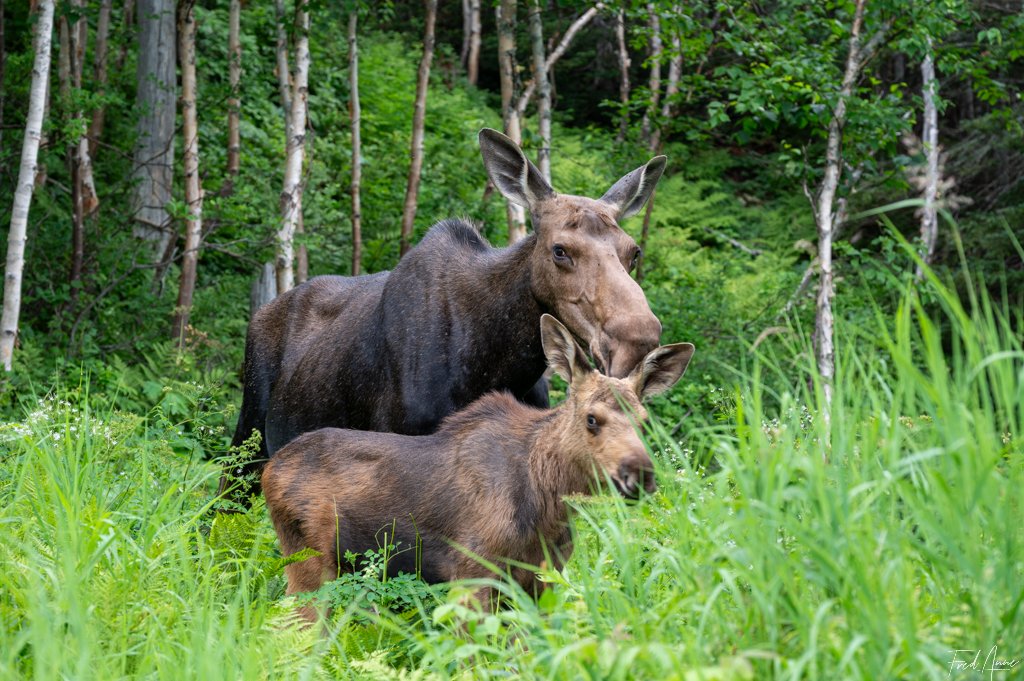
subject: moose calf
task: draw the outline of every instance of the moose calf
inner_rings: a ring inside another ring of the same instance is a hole
[[[571,385],[567,400],[555,409],[540,409],[522,404],[507,393],[489,393],[446,419],[435,434],[416,436],[326,428],[304,434],[280,450],[266,465],[262,478],[267,505],[285,556],[309,546],[322,554],[287,566],[288,593],[312,591],[348,568],[341,558],[347,550],[359,553],[380,547],[383,532],[398,549],[388,565],[389,571],[418,572],[428,583],[492,576],[479,557],[504,569],[525,589],[537,593],[543,586],[525,565],[538,565],[548,556],[560,563],[571,555],[572,547],[564,496],[592,492],[607,476],[622,495],[633,497],[655,488],[652,463],[636,430],[636,423],[648,417],[640,399],[667,390],[681,378],[695,348],[687,342],[653,349],[625,379],[603,376],[592,367],[569,331],[551,315],[541,317],[542,344],[548,364]],[[484,588],[476,596],[487,605],[494,594]],[[305,608],[302,615],[313,619],[313,608]]]

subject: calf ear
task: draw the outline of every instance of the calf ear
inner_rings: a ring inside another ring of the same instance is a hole
[[[529,209],[539,201],[553,195],[554,191],[537,168],[529,161],[515,142],[496,130],[485,128],[480,131],[478,138],[485,167],[490,178],[501,194],[511,202]]]
[[[624,176],[610,188],[600,200],[611,205],[617,209],[617,219],[625,219],[637,213],[644,205],[650,197],[664,171],[668,158],[662,154],[653,158],[646,164],[636,169]]]
[[[647,397],[659,394],[669,389],[682,377],[695,350],[694,345],[689,343],[680,343],[658,347],[649,353],[634,370],[630,377],[634,382],[637,395],[642,400]]]
[[[541,318],[541,339],[546,358],[549,366],[564,379],[571,384],[574,376],[578,376],[591,370],[584,351],[576,342],[567,328],[552,316],[544,313]]]

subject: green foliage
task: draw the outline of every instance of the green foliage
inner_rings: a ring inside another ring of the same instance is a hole
[[[339,567],[339,574],[337,578],[326,583],[314,593],[302,595],[296,600],[299,605],[314,603],[318,606],[331,609],[341,607],[352,609],[355,613],[351,621],[365,623],[370,620],[370,616],[386,611],[408,618],[437,600],[437,590],[429,586],[416,575],[407,573],[388,574],[388,562],[399,550],[396,545],[388,543],[377,550],[368,550],[360,555],[347,550],[343,557],[344,565]],[[401,550],[406,551],[415,549],[408,547]]]

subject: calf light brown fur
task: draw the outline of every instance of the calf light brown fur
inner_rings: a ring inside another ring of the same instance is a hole
[[[542,342],[549,365],[571,384],[567,401],[553,410],[526,406],[507,393],[490,393],[445,420],[435,434],[416,436],[327,428],[304,434],[283,448],[267,465],[261,478],[268,507],[285,556],[309,547],[322,554],[287,567],[288,593],[312,591],[351,567],[342,559],[346,551],[361,553],[390,542],[399,548],[387,567],[390,572],[417,572],[430,583],[493,576],[474,555],[500,567],[525,589],[537,593],[541,588],[533,571],[516,564],[537,565],[550,556],[559,568],[572,552],[565,495],[591,493],[606,476],[622,494],[632,497],[656,489],[652,463],[637,432],[637,424],[648,417],[640,400],[670,388],[682,375],[695,348],[689,343],[661,346],[647,354],[633,372],[623,379],[605,376],[592,369],[569,331],[549,314],[541,318]],[[487,590],[477,595],[485,602],[493,597]],[[303,613],[312,619],[311,607]]]

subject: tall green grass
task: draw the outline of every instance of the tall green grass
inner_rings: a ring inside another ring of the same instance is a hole
[[[806,339],[779,337],[759,348],[750,368],[737,374],[732,420],[677,436],[654,424],[647,436],[657,460],[660,490],[635,505],[610,496],[576,501],[576,550],[564,572],[546,574],[553,587],[537,602],[502,582],[509,607],[493,614],[473,610],[456,587],[439,607],[423,604],[402,616],[340,608],[321,630],[300,628],[292,619],[272,530],[259,505],[248,515],[214,519],[208,508],[217,470],[174,452],[140,417],[121,413],[89,414],[86,399],[74,404],[51,398],[20,422],[3,426],[0,471],[0,678],[328,678],[851,679],[967,679],[977,672],[952,668],[954,650],[992,650],[1006,660],[1024,658],[1024,355],[1024,313],[971,288],[963,300],[932,276],[918,293],[908,285],[894,315],[877,312],[873,323],[857,328],[838,323],[840,353],[831,421],[820,418],[820,396]],[[1011,680],[1018,668],[992,677]]]

